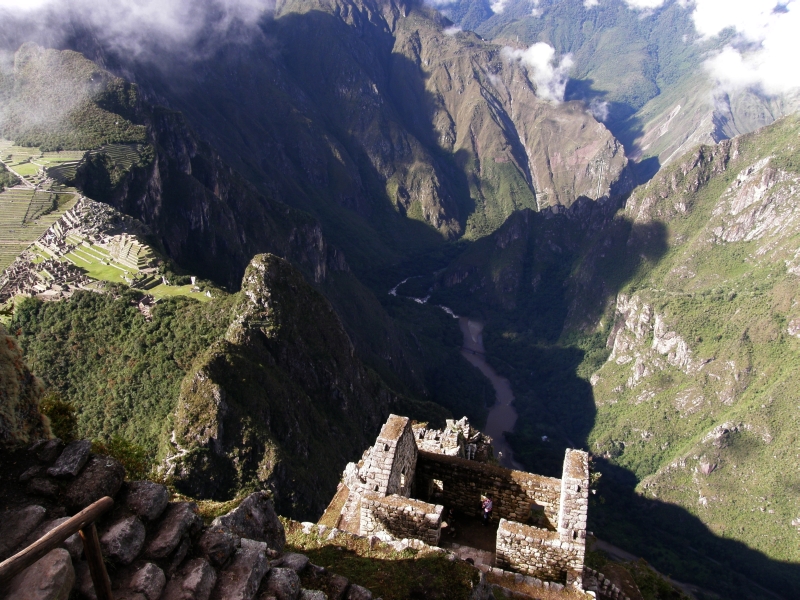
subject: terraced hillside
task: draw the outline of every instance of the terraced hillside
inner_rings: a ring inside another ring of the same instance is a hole
[[[11,264],[18,255],[37,239],[68,210],[73,206],[78,196],[75,192],[59,192],[35,190],[27,187],[14,187],[0,193],[0,271]]]

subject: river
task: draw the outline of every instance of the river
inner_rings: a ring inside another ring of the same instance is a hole
[[[523,470],[523,466],[513,459],[513,452],[504,435],[505,431],[513,431],[517,418],[517,414],[512,404],[514,397],[509,380],[501,376],[485,361],[485,350],[482,337],[483,324],[464,317],[458,317],[463,336],[462,355],[473,365],[478,368],[491,383],[494,388],[496,396],[496,402],[490,409],[483,432],[492,437],[495,454],[502,466],[513,469]]]
[[[437,306],[454,318],[458,319],[463,336],[462,355],[474,366],[478,368],[491,383],[495,391],[496,401],[489,411],[483,432],[491,437],[495,455],[501,465],[509,469],[524,470],[523,466],[514,460],[512,450],[503,433],[513,431],[518,416],[512,404],[514,397],[509,380],[500,376],[485,360],[486,355],[482,337],[483,323],[458,316],[448,306]],[[392,296],[398,296],[398,289],[405,283],[415,277],[408,277],[399,283],[388,292]],[[412,300],[420,304],[426,304],[431,296],[429,295],[423,298],[408,296],[401,296]]]

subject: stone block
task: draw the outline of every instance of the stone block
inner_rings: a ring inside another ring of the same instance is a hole
[[[146,552],[147,557],[158,559],[165,558],[178,548],[184,535],[195,530],[199,530],[202,525],[202,519],[195,513],[196,507],[194,503],[182,502],[170,505],[166,511],[153,538],[149,541]]]
[[[302,573],[309,565],[309,560],[307,556],[297,553],[288,553],[273,563],[273,566],[288,568],[293,570],[298,573]]]
[[[65,498],[69,507],[76,511],[82,509],[105,496],[115,496],[123,483],[125,471],[122,465],[113,458],[105,456],[92,456],[79,475],[68,484],[65,493]]]
[[[265,542],[251,540],[246,538],[241,540],[240,548],[236,552],[231,565],[219,574],[219,580],[212,596],[213,600],[253,600],[263,578],[269,569],[265,553],[267,546]]]
[[[204,531],[198,542],[198,549],[215,567],[222,567],[235,552],[239,544],[239,537],[234,535],[227,527],[219,526],[211,526]]]
[[[75,582],[75,573],[69,553],[64,548],[58,548],[53,550],[9,582],[5,592],[4,600],[67,600]]]
[[[36,465],[29,468],[23,472],[20,476],[18,480],[20,483],[24,483],[36,477],[42,477],[46,475],[47,469],[45,466]]]
[[[160,600],[208,600],[217,581],[217,574],[205,559],[199,558],[187,562],[168,582]]]
[[[88,460],[91,452],[91,441],[87,440],[81,440],[70,443],[66,446],[54,464],[47,472],[50,476],[59,478],[76,477]]]
[[[142,594],[148,600],[158,600],[166,584],[166,577],[163,571],[156,564],[147,562],[133,573],[133,574],[127,587],[133,592]]]
[[[299,577],[295,571],[289,568],[272,568],[262,586],[263,593],[269,596],[273,596],[277,600],[296,600],[300,592],[300,581]]]
[[[328,579],[329,600],[343,600],[347,589],[349,585],[349,581],[346,577],[339,575],[331,574]]]
[[[298,597],[298,600],[328,600],[328,598],[324,592],[316,590],[308,590],[302,589]]]
[[[41,524],[45,517],[47,511],[43,506],[33,505],[21,509],[4,512],[0,514],[0,561],[14,554],[20,544]]]
[[[345,595],[346,600],[372,600],[373,598],[371,591],[361,586],[355,584],[351,584],[347,590],[346,597]]]
[[[26,487],[26,492],[30,495],[37,495],[55,499],[59,492],[59,488],[56,482],[49,478],[43,477],[37,477],[30,479]]]
[[[24,542],[24,547],[32,544],[58,526],[69,520],[68,516],[61,518],[48,521],[39,526]],[[78,532],[66,539],[62,545],[70,554],[74,560],[78,560],[81,556],[83,552],[83,543]]]
[[[61,454],[64,448],[63,442],[60,439],[56,438],[55,439],[49,440],[37,446],[34,452],[39,460],[46,463],[53,463]]]
[[[140,553],[144,544],[146,531],[144,526],[137,516],[132,516],[112,524],[101,536],[100,540],[104,555],[112,560],[124,565],[130,564]]]
[[[157,519],[167,507],[169,496],[168,490],[165,486],[149,481],[135,481],[127,484],[123,498],[123,502],[130,511],[144,519],[150,521]]]
[[[246,539],[265,542],[270,549],[281,552],[285,545],[285,531],[266,492],[260,491],[250,495],[235,509],[226,515],[216,518],[212,524],[228,527],[232,533]]]

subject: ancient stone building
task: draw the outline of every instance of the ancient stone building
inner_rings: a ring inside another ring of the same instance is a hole
[[[480,517],[482,496],[491,495],[494,501],[494,517],[499,520],[495,553],[496,566],[542,579],[581,587],[585,553],[589,475],[588,454],[582,451],[567,449],[561,480],[504,468],[491,462],[491,440],[470,427],[466,419],[448,422],[444,431],[414,427],[408,418],[390,414],[373,446],[365,452],[360,462],[348,464],[344,472],[343,483],[328,511],[338,511],[337,527],[355,534],[390,539],[417,539],[432,545],[439,545],[445,507],[467,516]]]

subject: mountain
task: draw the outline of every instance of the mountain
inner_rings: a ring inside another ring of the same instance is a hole
[[[526,0],[491,3],[487,0],[460,0],[445,6],[444,10],[457,24],[496,42],[518,47],[544,42],[554,47],[558,55],[571,54],[574,62],[565,94],[566,99],[586,102],[624,145],[641,182],[651,177],[661,165],[666,165],[700,144],[710,144],[755,130],[797,110],[800,101],[795,94],[771,95],[757,89],[717,89],[712,78],[703,65],[704,60],[732,39],[729,30],[714,39],[702,39],[696,32],[691,13],[694,6],[671,0],[656,8],[636,9],[623,0],[586,3],[581,0],[542,0],[533,6]]]
[[[645,556],[662,570],[734,597],[761,597],[764,593],[740,575],[777,592],[800,587],[796,538],[798,532],[796,386],[799,359],[797,299],[800,167],[795,151],[800,119],[788,116],[761,130],[689,152],[635,191],[617,215],[604,214],[587,204],[560,214],[521,212],[511,217],[500,230],[469,249],[439,276],[432,299],[484,319],[487,357],[513,384],[520,421],[511,437],[516,456],[529,468],[557,470],[557,455],[564,447],[584,443],[598,458],[605,504],[595,505],[594,533]],[[729,569],[730,586],[715,581],[721,568]]]
[[[143,90],[181,112],[222,157],[270,197],[311,213],[321,222],[329,240],[344,252],[356,272],[393,262],[442,243],[446,239],[479,237],[496,229],[509,214],[518,208],[569,205],[581,196],[618,199],[632,187],[627,162],[613,136],[577,103],[557,106],[536,96],[535,87],[519,63],[504,58],[500,47],[470,34],[446,35],[446,22],[438,13],[418,3],[366,0],[337,2],[281,2],[272,17],[264,19],[244,44],[235,40],[198,57],[166,56],[157,64],[130,59],[98,44],[75,47],[113,69],[129,74]]]

